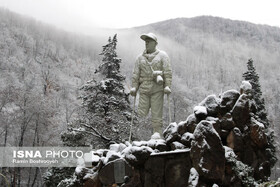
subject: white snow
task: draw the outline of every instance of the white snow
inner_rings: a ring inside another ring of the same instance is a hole
[[[205,119],[208,121],[212,121],[215,122],[219,120],[220,119],[215,117],[209,116]]]
[[[127,142],[126,140],[125,145],[128,147],[132,146],[132,145],[128,140]]]
[[[157,132],[155,132],[151,137],[151,139],[155,140],[160,139],[161,139],[161,137],[159,133]]]
[[[182,121],[182,122],[186,122],[192,120],[190,119],[195,117],[194,116],[193,114],[188,116],[186,121]],[[180,123],[179,122],[179,124],[180,124]]]
[[[223,146],[225,150],[225,157],[226,159],[233,158],[237,158],[236,154],[234,152],[232,148],[231,150],[231,148],[227,146]]]
[[[213,126],[213,123],[215,123],[215,121],[212,121],[202,120],[197,126],[193,134],[195,138],[196,137],[204,137],[204,133],[202,132],[209,132],[213,134],[217,134],[216,135],[220,140],[220,137],[218,133]],[[204,125],[204,123],[209,123],[206,125]]]
[[[125,144],[121,143],[120,142],[118,152],[122,152],[127,146]]]
[[[249,81],[242,81],[240,88],[241,89],[246,93],[251,90],[252,90],[252,86]]]
[[[176,141],[174,142],[173,143],[177,150],[178,149],[184,149],[186,147],[181,143]]]
[[[190,171],[190,173],[188,182],[188,186],[191,187],[196,187],[198,185],[199,175],[195,168],[191,168]]]
[[[149,152],[153,153],[155,151],[151,148],[146,146],[136,147],[138,146],[130,146],[126,148],[121,152],[122,157],[129,158],[130,160],[134,160],[137,161],[136,157],[131,153],[136,152]]]
[[[187,119],[186,121],[182,121],[178,123],[178,127],[181,126],[182,126],[189,120]],[[190,117],[189,115],[188,118]]]
[[[108,151],[105,149],[99,149],[95,151],[95,154],[99,155],[101,157],[105,151]]]
[[[105,91],[107,88],[106,84],[104,80],[101,80],[100,82],[101,84],[101,86]]]
[[[157,155],[161,155],[172,154],[181,153],[188,152],[191,150],[188,148],[184,148],[186,149],[180,149],[169,151],[157,152],[159,153],[155,152],[154,151],[151,155],[151,156],[154,155],[152,156]]]
[[[98,177],[98,172],[95,172],[91,171],[90,173],[86,173],[86,174],[83,178],[84,182],[85,181],[89,179],[94,179]]]
[[[151,139],[148,141],[133,141],[132,144],[134,146],[140,147],[142,146],[146,146],[150,147],[154,149],[155,148],[159,145],[163,145],[166,144],[166,143],[164,139]]]
[[[194,137],[192,133],[187,132],[182,135],[182,139],[184,139],[188,141],[192,140],[193,138],[194,140]]]
[[[136,147],[147,146],[148,144],[148,142],[146,141],[133,141],[132,144],[132,146],[138,146]]]
[[[167,131],[168,132],[172,134],[177,132],[178,126],[176,122],[172,122],[174,123],[170,123],[166,129],[165,129],[163,133],[164,135]]]
[[[112,144],[109,146],[109,150],[112,151],[118,152],[120,145],[121,144]]]
[[[85,153],[84,156],[84,161],[87,163],[95,162],[99,162],[100,158],[99,156],[93,154],[93,151],[92,151],[88,153]]]
[[[100,157],[96,155],[92,155],[92,162],[99,162],[100,158]]]
[[[106,164],[110,161],[109,160],[112,156],[116,156],[117,157],[122,158],[122,156],[119,152],[111,151],[109,150],[107,154],[106,155],[105,159],[104,159],[103,163]]]
[[[139,151],[140,152],[144,152],[148,151],[153,152],[153,151],[150,147],[144,146],[139,147],[133,146],[129,147],[128,147],[122,151],[122,154],[130,154],[132,152]]]
[[[93,179],[97,174],[98,173],[92,173],[94,174],[90,173],[87,173],[83,178],[83,180]]]
[[[147,146],[151,147],[155,147],[160,144],[165,144],[165,140],[161,139],[152,139],[147,142],[148,143]]]
[[[251,118],[251,121],[256,125],[257,125],[262,129],[266,128],[264,126],[264,124],[263,124],[255,119],[256,118]]]
[[[220,103],[220,99],[214,94],[210,95],[208,95],[203,101],[199,103],[199,106],[205,106],[206,102],[211,99],[212,101],[212,97],[216,102],[210,102],[212,103],[208,102],[207,105],[210,107],[217,107],[217,103]]]
[[[75,173],[78,175],[82,172],[83,168],[84,168],[86,167],[77,166],[75,169]]]
[[[209,173],[209,170],[203,167],[204,161],[203,162],[204,158],[205,157],[201,157],[199,164],[198,164],[202,171],[206,173]]]
[[[207,110],[205,106],[195,106],[194,108],[194,112],[197,116],[197,114],[202,114],[207,115]]]
[[[242,136],[242,134],[239,128],[235,127],[234,126],[233,132],[234,130],[235,135]]]

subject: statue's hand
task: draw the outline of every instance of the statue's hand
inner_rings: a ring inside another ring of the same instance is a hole
[[[135,97],[136,95],[136,88],[134,87],[130,89],[130,95]]]
[[[170,90],[169,86],[166,86],[164,89],[164,93],[166,94],[170,94],[171,92],[171,88]]]

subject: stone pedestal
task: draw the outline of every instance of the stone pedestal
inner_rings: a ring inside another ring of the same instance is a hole
[[[173,151],[160,153],[156,154],[152,154],[145,164],[145,178],[144,187],[179,187],[188,186],[188,180],[189,174],[191,167],[190,152],[187,148],[187,150]]]

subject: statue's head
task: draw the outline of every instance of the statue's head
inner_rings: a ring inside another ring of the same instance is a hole
[[[158,45],[157,41],[157,37],[156,35],[152,33],[147,33],[149,34],[142,34],[140,37],[141,39],[145,41],[145,45],[147,53],[153,53],[156,49],[157,43]]]

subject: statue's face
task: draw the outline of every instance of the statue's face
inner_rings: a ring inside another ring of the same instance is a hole
[[[147,38],[145,41],[145,45],[147,53],[151,53],[155,51],[157,43],[157,42],[151,39]]]

